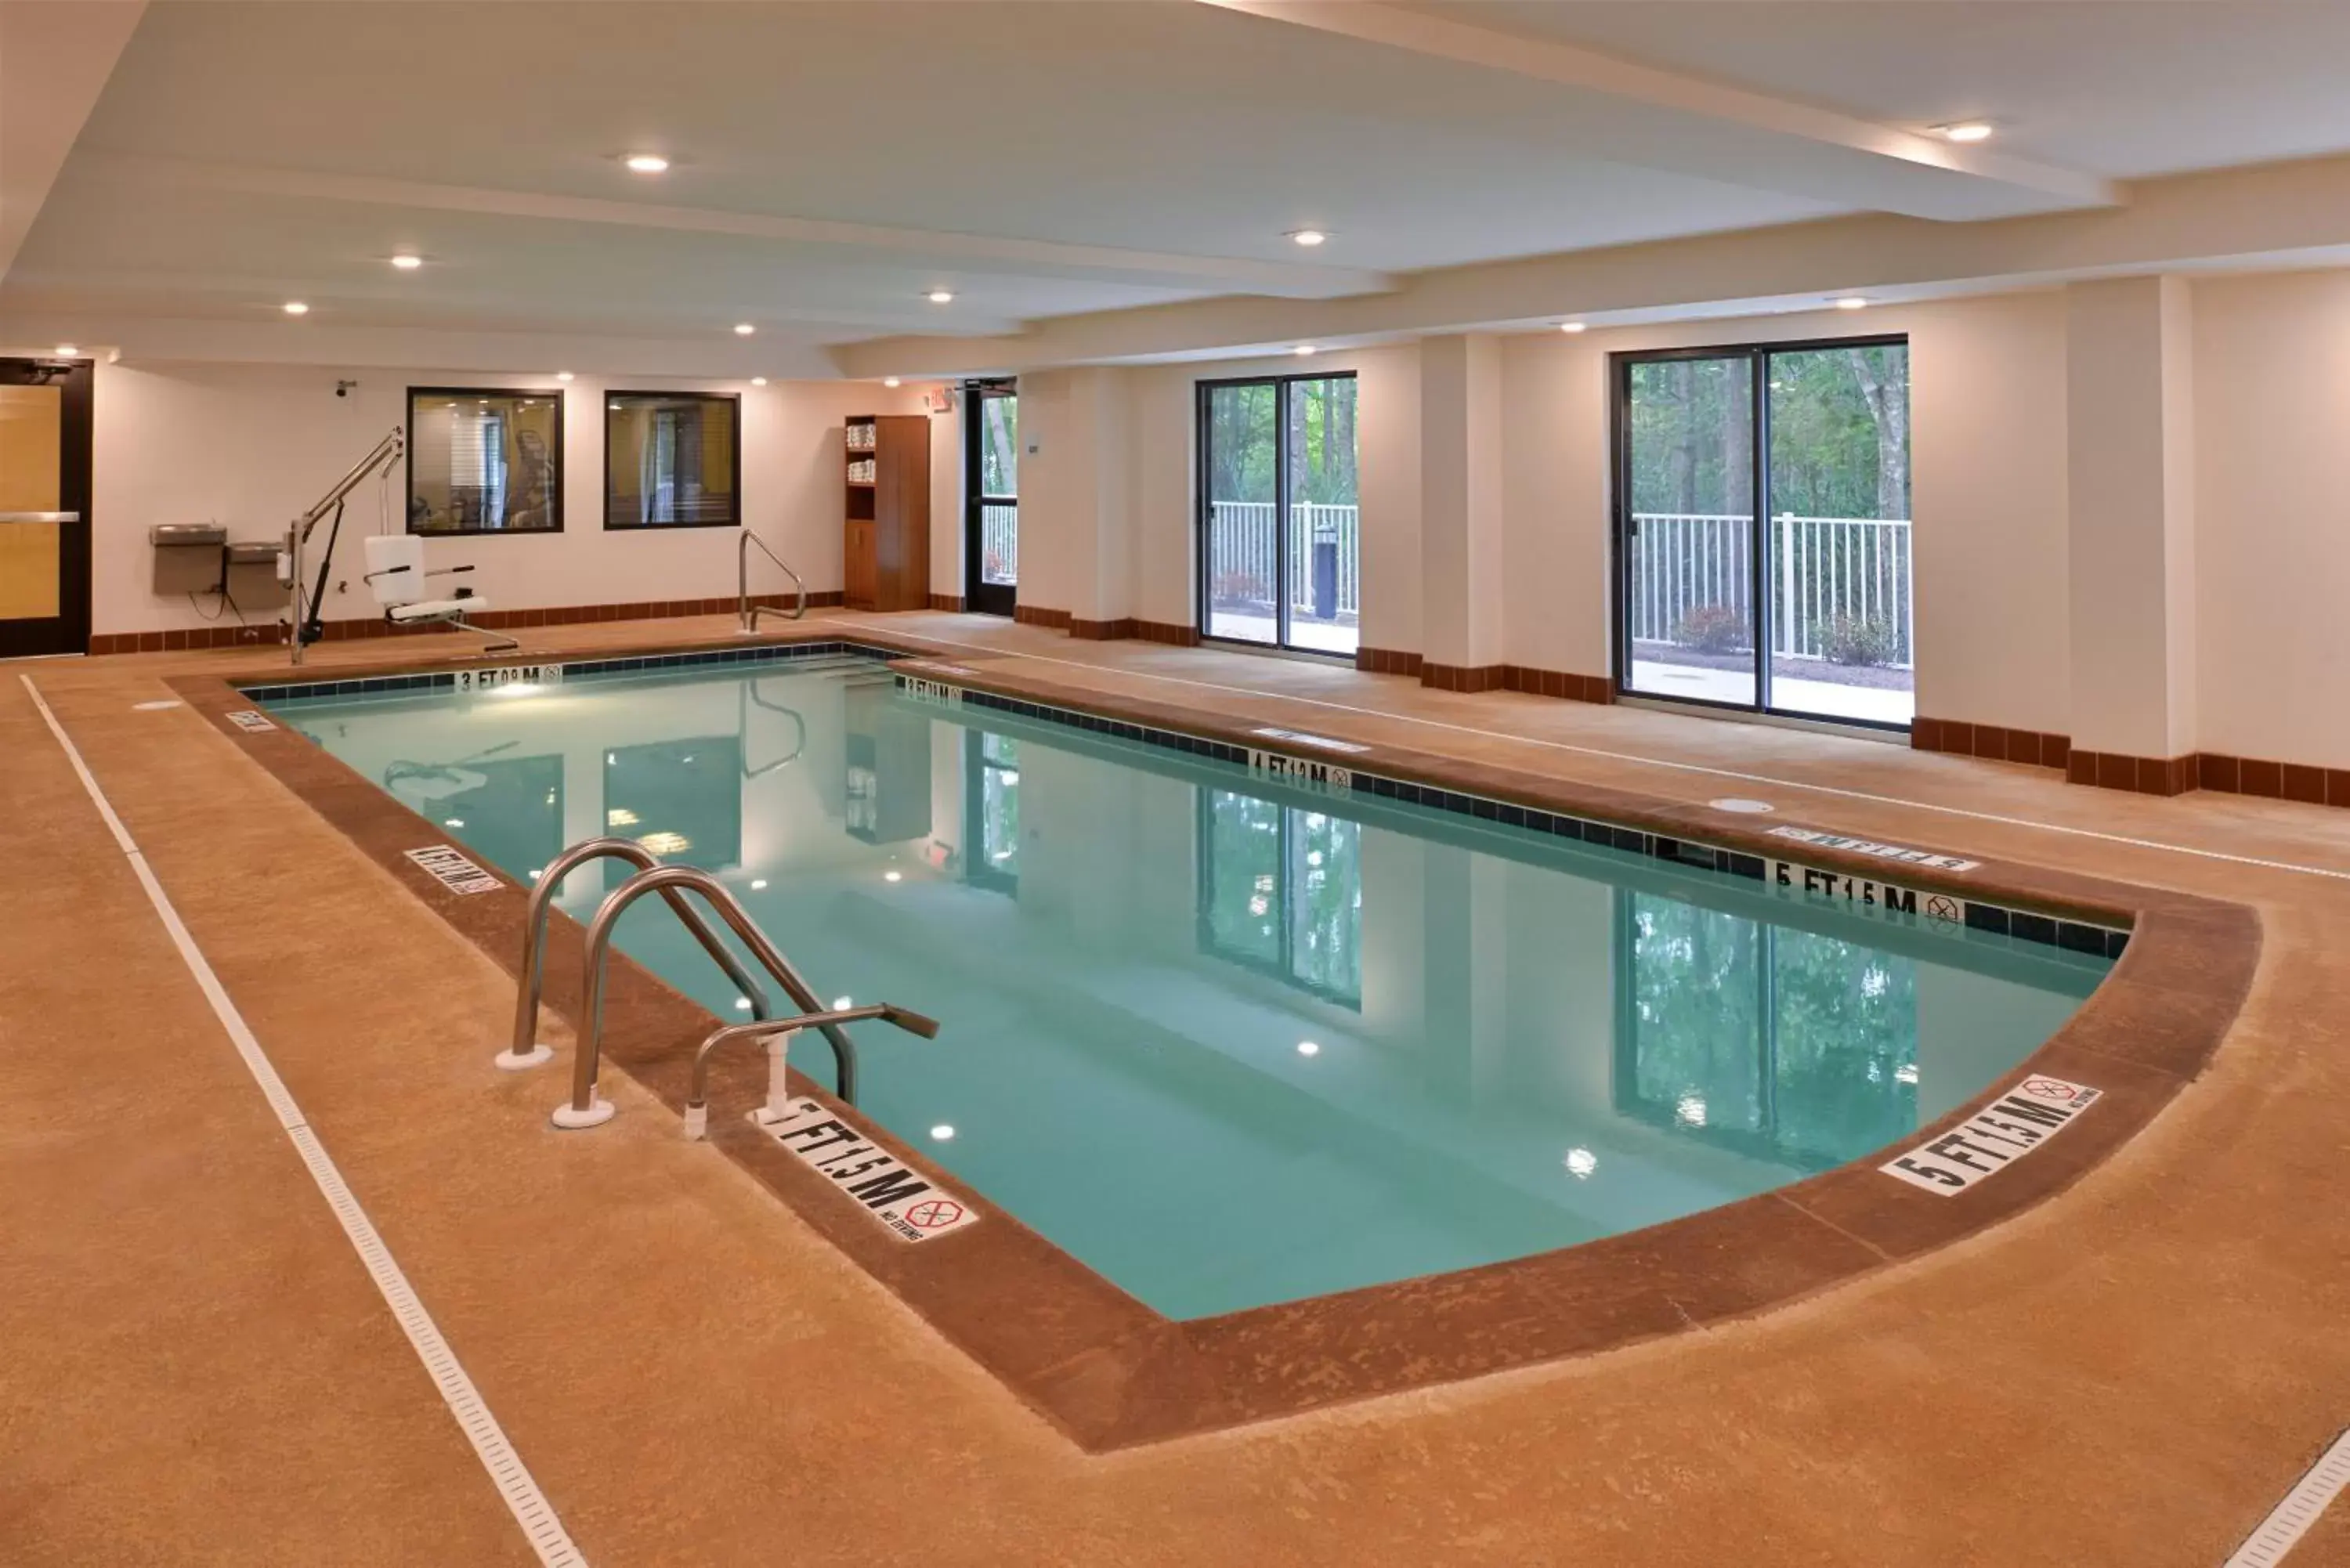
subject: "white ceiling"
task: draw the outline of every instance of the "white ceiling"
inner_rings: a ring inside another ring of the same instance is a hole
[[[2350,148],[2350,5],[1942,4],[1929,0],[1367,5],[1268,16],[1176,0],[900,0],[894,4],[158,3],[140,20],[0,288],[8,318],[92,322],[135,350],[141,322],[265,323],[282,341],[286,297],[312,305],[305,327],[577,336],[711,345],[713,370],[754,365],[728,328],[749,319],[775,351],[921,332],[1004,333],[1024,321],[1239,293],[1326,297],[1378,290],[1405,272],[1880,209],[1963,218],[2084,204],[2068,171],[2126,176]],[[1965,114],[2000,121],[1999,151],[2057,167],[1933,169],[1871,139]],[[1409,36],[1414,10],[1479,29],[1429,46]],[[615,157],[642,148],[676,161],[664,177],[629,175]],[[1657,82],[1562,44],[1669,68],[1688,80]],[[1283,237],[1310,224],[1334,236],[1310,254]],[[384,258],[411,247],[428,266],[395,274]]]
[[[2000,126],[2002,149],[2117,178],[2137,178],[2350,150],[2350,5],[2337,0],[1441,0],[1429,7],[1452,18],[1534,37],[1567,41],[1916,128],[1986,117]]]

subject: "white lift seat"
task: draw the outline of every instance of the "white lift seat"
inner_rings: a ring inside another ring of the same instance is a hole
[[[508,648],[519,645],[467,623],[466,616],[491,608],[488,599],[482,597],[431,598],[427,576],[472,572],[471,565],[427,572],[423,538],[415,535],[371,535],[365,539],[366,582],[389,619],[397,625],[444,624],[493,638],[496,643]]]

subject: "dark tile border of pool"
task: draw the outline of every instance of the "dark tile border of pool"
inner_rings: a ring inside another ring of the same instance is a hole
[[[900,1243],[728,1109],[760,1098],[760,1067],[745,1054],[719,1071],[712,1144],[1087,1452],[1111,1450],[1607,1349],[1751,1315],[1813,1294],[1991,1227],[2063,1190],[2136,1135],[2205,1066],[2242,1004],[2261,950],[2257,917],[2237,904],[1987,859],[1961,875],[1902,866],[1901,882],[2131,937],[2115,970],[2058,1033],[2018,1069],[2097,1085],[2105,1097],[2033,1157],[1952,1197],[1928,1193],[1879,1173],[1887,1150],[1773,1191],[1639,1231],[1523,1259],[1198,1320],[1165,1320],[993,1206],[985,1222],[918,1247]],[[502,966],[513,969],[525,895],[520,888],[461,898],[423,874],[402,853],[446,836],[369,781],[284,726],[247,732],[225,717],[287,683],[178,676],[169,683],[224,735]],[[1347,763],[1384,779],[1751,857],[1794,859],[1873,881],[1894,874],[1881,860],[1779,839],[1702,808],[1375,742]],[[1267,723],[1041,680],[1002,660],[860,630],[856,639],[815,631],[759,645],[899,657],[903,672],[998,698],[1247,751],[1280,751],[1250,732]],[[606,1012],[612,1063],[673,1110],[682,1107],[691,1049],[719,1021],[625,958],[612,973]],[[569,936],[549,944],[547,993],[560,1009],[578,992],[578,928],[557,916]],[[556,662],[610,666],[630,657],[696,663],[760,649],[671,647]],[[1958,1126],[1996,1096],[1986,1093],[1902,1141],[1904,1148]],[[884,1138],[907,1163],[959,1187],[920,1151]],[[447,672],[411,670],[314,685],[359,685]]]

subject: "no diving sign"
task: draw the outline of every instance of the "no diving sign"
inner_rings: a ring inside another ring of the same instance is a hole
[[[764,1107],[751,1114],[754,1122],[782,1147],[837,1186],[900,1240],[919,1243],[978,1221],[978,1210],[886,1152],[868,1134],[810,1097],[793,1099],[783,1116],[770,1117]]]
[[[1997,1173],[2063,1129],[2103,1095],[2100,1089],[2036,1074],[2023,1079],[2006,1094],[1955,1128],[1878,1168],[1884,1173],[1940,1195],[1954,1195]]]

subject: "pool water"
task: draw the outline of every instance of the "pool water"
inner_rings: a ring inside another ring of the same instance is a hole
[[[931,1156],[967,1186],[1161,1314],[1185,1319],[1503,1260],[1637,1229],[1778,1187],[1882,1147],[1981,1090],[2043,1043],[2106,973],[2108,961],[1910,919],[1435,810],[1269,780],[1242,766],[903,692],[870,660],[827,657],[569,679],[542,689],[300,698],[274,705],[289,723],[519,882],[573,842],[610,832],[719,875],[824,996],[899,1002],[943,1022],[938,1041],[859,1025],[862,1113]],[[655,899],[620,921],[619,946],[723,1018],[745,1018],[734,989]],[[573,874],[558,901],[582,922],[629,868],[608,860]],[[816,1044],[794,1063],[828,1083],[829,1054]]]

